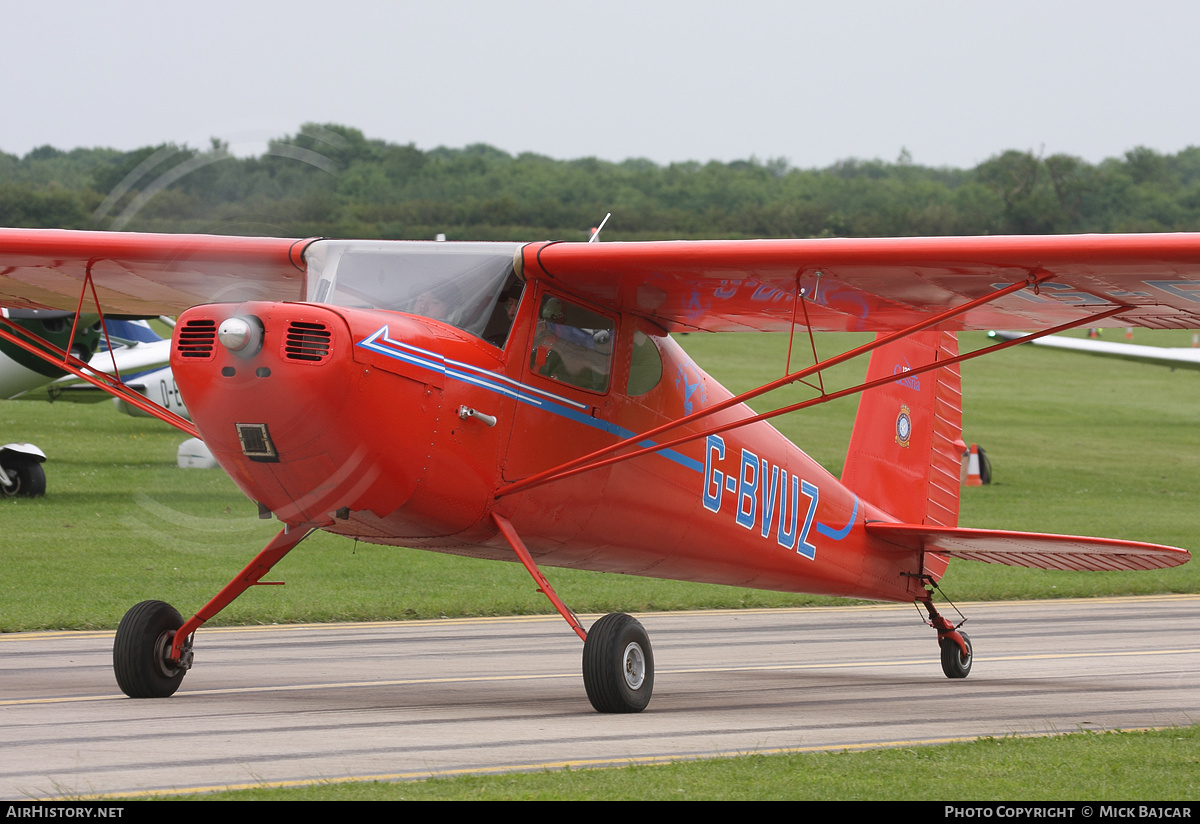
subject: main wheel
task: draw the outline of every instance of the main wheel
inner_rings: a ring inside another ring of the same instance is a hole
[[[44,470],[40,462],[28,457],[18,455],[5,458],[5,469],[13,482],[12,486],[6,486],[0,485],[0,489],[5,497],[39,497],[44,496],[46,489],[46,478]]]
[[[170,660],[169,654],[176,631],[183,625],[183,619],[173,607],[161,601],[144,601],[131,608],[122,619],[117,630],[113,650],[113,662],[116,679],[122,691],[131,698],[147,698],[168,697],[177,690],[186,672],[185,668]]]
[[[944,673],[948,678],[966,678],[970,672],[973,659],[973,649],[969,636],[964,632],[960,633],[967,648],[968,653],[964,655],[958,644],[950,638],[946,637],[941,639],[941,662]]]
[[[583,653],[583,672],[585,688],[590,702],[599,713],[626,713],[641,712],[649,703],[653,688],[654,674],[653,655],[648,636],[640,622],[627,614],[615,613],[603,616],[588,631]]]

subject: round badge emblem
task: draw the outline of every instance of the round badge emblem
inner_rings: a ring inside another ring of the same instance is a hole
[[[895,437],[896,443],[902,447],[907,448],[911,437],[912,426],[909,407],[901,405],[901,409],[896,420],[895,429],[896,434]]]

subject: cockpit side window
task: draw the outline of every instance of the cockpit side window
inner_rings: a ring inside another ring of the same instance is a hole
[[[611,319],[564,299],[551,295],[544,295],[540,304],[530,361],[530,369],[536,373],[590,391],[603,393],[608,389],[611,366],[614,325]]]
[[[633,338],[627,394],[632,398],[648,393],[658,385],[663,373],[663,364],[661,355],[653,338],[640,331],[636,331]]]

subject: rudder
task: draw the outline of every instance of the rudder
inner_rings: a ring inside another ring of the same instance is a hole
[[[961,460],[963,450],[961,377],[958,364],[915,375],[905,375],[912,368],[958,355],[956,333],[929,331],[916,333],[874,351],[868,368],[867,382],[895,375],[896,380],[862,393],[842,477],[844,486],[904,523],[956,527],[958,522]]]

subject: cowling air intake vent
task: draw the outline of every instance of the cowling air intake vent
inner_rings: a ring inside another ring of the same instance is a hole
[[[323,323],[299,321],[291,321],[288,326],[283,344],[283,354],[286,359],[315,364],[321,363],[329,358],[331,346],[331,333]]]
[[[177,330],[175,347],[178,355],[183,358],[200,359],[206,360],[212,358],[215,344],[217,326],[215,320],[207,319],[194,319],[188,321],[182,329]]]

